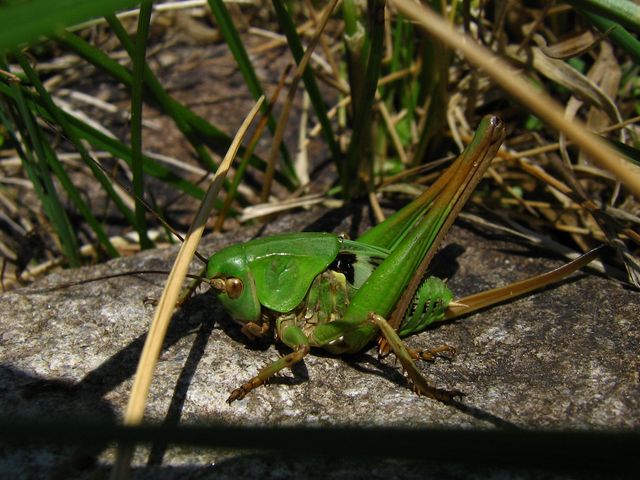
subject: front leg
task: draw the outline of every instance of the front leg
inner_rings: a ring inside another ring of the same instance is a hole
[[[282,334],[285,335],[288,341],[286,342],[294,351],[280,358],[261,369],[258,374],[247,382],[232,391],[227,401],[228,404],[243,398],[252,390],[266,383],[272,377],[285,368],[290,368],[297,363],[301,361],[310,352],[310,347],[308,339],[298,327],[294,326],[290,326],[285,328]]]
[[[463,396],[463,393],[457,390],[448,391],[431,386],[421,374],[414,363],[412,354],[407,348],[396,332],[383,317],[374,313],[369,313],[369,321],[377,326],[407,373],[415,391],[419,395],[424,395],[448,404],[454,397]]]

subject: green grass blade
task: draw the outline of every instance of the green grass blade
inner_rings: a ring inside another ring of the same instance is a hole
[[[327,115],[327,109],[311,69],[307,68],[303,74],[302,79],[314,110],[322,129],[323,135],[339,171],[343,171],[340,163],[341,153],[332,128],[331,123]],[[288,45],[297,64],[299,64],[305,54],[297,31],[285,4],[282,0],[272,0],[278,22],[284,33],[287,39]]]
[[[227,8],[222,0],[208,0],[208,3],[220,29],[220,31],[233,55],[237,63],[241,73],[254,100],[260,98],[264,93],[255,71],[237,30]],[[291,158],[285,144],[281,142],[280,149],[285,163],[291,164]],[[267,124],[271,132],[275,133],[276,125],[272,115],[269,115]],[[262,112],[267,112],[269,104],[265,101],[262,108]]]
[[[359,92],[362,81],[362,76],[366,67],[362,62],[366,61],[368,53],[370,47],[369,38],[365,33],[363,25],[363,19],[359,12],[359,8],[355,0],[343,0],[342,5],[343,18],[345,26],[344,36],[346,60],[348,68],[348,75],[351,93],[355,96],[355,92]]]
[[[97,220],[66,172],[62,164],[57,157],[54,150],[49,143],[43,143],[49,168],[53,171],[56,177],[66,192],[71,201],[81,214],[95,233],[99,241],[104,247],[109,256],[113,258],[118,257],[119,253],[111,243],[100,222]]]
[[[4,112],[3,108],[0,108],[0,120],[4,126],[8,136],[14,144],[16,151],[22,162],[23,167],[29,178],[36,194],[39,199],[46,217],[48,218],[59,238],[63,253],[66,257],[70,266],[79,266],[80,262],[79,255],[77,255],[77,241],[74,236],[68,234],[72,230],[68,227],[69,223],[63,209],[56,210],[49,186],[52,183],[46,181],[40,174],[40,169],[37,161],[27,145],[21,146],[20,142],[13,123]],[[24,125],[19,125],[17,119],[20,113],[14,112],[9,114],[15,119],[15,128],[22,130]],[[25,134],[21,134],[21,137],[25,138]]]
[[[216,166],[208,151],[204,147],[203,143],[193,131],[189,123],[185,121],[184,117],[177,109],[173,100],[166,92],[157,78],[145,63],[142,69],[142,74],[145,82],[154,100],[159,103],[161,108],[172,117],[176,125],[189,141],[197,152],[199,161],[204,168],[210,171],[215,170]],[[131,58],[134,59],[135,55],[135,46],[131,39],[119,20],[113,15],[107,15],[106,19],[115,34]]]
[[[567,2],[577,9],[583,11],[589,11],[626,26],[637,33],[640,32],[640,6],[634,2],[629,0],[568,0]]]
[[[130,225],[135,226],[135,218],[132,212],[122,200],[120,196],[115,191],[110,180],[103,172],[96,162],[91,156],[69,123],[66,113],[55,104],[53,100],[40,81],[37,75],[33,70],[25,59],[22,63],[22,67],[30,81],[34,85],[39,96],[39,100],[42,107],[47,111],[54,123],[60,126],[64,134],[81,156],[83,160],[88,166],[107,194],[115,204]],[[16,57],[20,59],[17,52]]]
[[[48,35],[59,31],[65,26],[72,25],[88,19],[121,9],[134,7],[138,2],[131,0],[94,0],[88,1],[66,0],[33,0],[17,2],[3,2],[0,15],[0,49],[15,47],[21,43],[33,40],[43,35]]]
[[[342,5],[344,28],[345,34],[351,36],[357,32],[358,28],[358,18],[359,18],[357,6],[355,0],[343,0]]]
[[[608,37],[612,39],[615,43],[626,51],[634,60],[638,64],[640,64],[640,42],[622,26],[600,15],[576,7],[594,26],[604,33],[608,32]]]
[[[283,87],[287,73],[285,73],[281,78],[275,92],[269,102],[267,111],[263,113],[250,139],[247,147],[236,169],[236,171],[226,194],[223,207],[218,214],[214,228],[216,231],[220,231],[227,215],[231,210],[231,205],[236,195],[240,184],[245,174],[249,161],[250,157],[262,135],[268,119]]]
[[[73,33],[65,31],[59,34],[56,38],[68,48],[100,70],[107,73],[126,86],[131,88],[132,82],[132,77],[131,72],[104,53]]]
[[[149,26],[153,5],[153,0],[145,0],[141,3],[136,36],[136,40],[133,55],[132,89],[131,96],[131,129],[132,180],[135,197],[135,205],[136,227],[139,238],[140,248],[145,249],[151,248],[153,244],[147,234],[147,228],[145,215],[146,208],[142,201],[144,197],[144,185],[142,143],[142,119],[144,72],[146,68],[146,44],[149,31]]]
[[[404,145],[411,144],[411,126],[415,121],[415,115],[419,90],[421,86],[413,76],[404,79],[391,85],[388,89],[384,88],[379,89],[382,97],[390,108],[395,104],[399,105],[395,110],[406,112],[396,126],[396,130]],[[405,69],[411,68],[415,57],[414,44],[415,33],[412,24],[398,14],[396,18],[396,25],[394,29],[393,51],[390,66],[390,73],[398,72]]]
[[[216,132],[221,133],[216,128],[204,119],[189,109],[174,101],[175,106],[189,123],[198,133],[209,147],[213,149],[215,145],[219,145],[218,138],[213,134]],[[297,185],[294,181],[294,177],[289,176],[285,173],[277,171],[274,178],[282,185],[291,190],[295,189]],[[266,170],[266,162],[258,156],[252,154],[249,162],[251,166],[263,172]],[[240,147],[239,152],[244,155],[245,149]]]
[[[50,152],[44,145],[46,141],[44,135],[32,114],[19,87],[14,85],[17,113],[13,116],[23,142],[19,141],[15,132],[11,127],[9,122],[3,118],[3,122],[14,139],[16,147],[21,158],[25,169],[41,202],[44,212],[49,219],[60,241],[62,250],[70,266],[75,267],[80,266],[81,263],[77,238],[64,208],[58,196],[48,167]]]
[[[95,148],[107,151],[116,157],[121,159],[131,166],[131,151],[129,146],[114,138],[110,137],[95,129],[74,117],[69,118],[72,127],[77,134],[91,143]],[[144,163],[143,167],[145,172],[183,192],[199,199],[203,198],[204,194],[203,190],[198,187],[191,182],[174,173],[169,169],[146,155],[143,155]]]
[[[204,168],[213,172],[217,167],[206,147],[208,138],[213,144],[209,143],[210,148],[216,150],[220,143],[218,139],[228,138],[213,126],[171,97],[162,86],[160,82],[148,66],[145,63],[142,67],[144,81],[152,95],[164,111],[170,115],[178,128],[185,136],[194,148]],[[129,55],[133,57],[135,48],[121,22],[114,15],[110,15],[105,18]],[[199,133],[198,129],[206,131],[208,135]],[[244,198],[239,196],[240,203],[245,204]],[[225,187],[228,187],[228,182],[225,178]]]
[[[421,35],[422,47],[422,67],[418,79],[418,93],[417,104],[426,107],[426,111],[419,125],[418,138],[418,143],[414,152],[413,165],[421,164],[427,156],[427,152],[438,146],[441,131],[446,122],[446,112],[449,96],[449,68],[452,56],[451,51],[441,42],[433,37]],[[436,11],[442,14],[441,2],[431,0],[429,5]]]
[[[74,116],[64,112],[65,117],[75,135],[82,139],[86,140],[97,149],[107,151],[117,158],[124,160],[127,164],[131,165],[131,151],[129,146],[112,137],[110,137],[88,125]],[[144,156],[144,172],[151,175],[181,191],[198,199],[202,199],[204,194],[200,188],[171,171],[148,156]],[[49,121],[54,120],[41,105],[41,100],[29,91],[21,88],[21,91],[31,110],[36,109],[38,115]],[[0,92],[15,99],[16,93],[9,87],[0,81]]]
[[[223,152],[227,150],[232,139],[209,122],[186,107],[171,97],[165,90],[152,72],[146,67],[145,72],[145,81],[150,93],[163,111],[172,117],[178,127],[185,135],[195,148],[204,167],[211,170],[215,164],[204,147],[204,144],[216,152]],[[83,58],[98,68],[113,76],[126,86],[131,87],[132,83],[131,73],[117,62],[72,33],[66,32],[59,37],[64,44]],[[126,32],[115,16],[107,16],[106,19],[125,48],[132,51],[133,45]],[[296,187],[292,178],[278,172],[275,177],[278,182],[290,190]],[[263,172],[266,168],[266,162],[253,154],[250,161],[252,166]]]
[[[220,152],[226,151],[230,145],[231,139],[210,123],[171,97],[164,89],[161,84],[150,69],[145,68],[145,81],[155,100],[160,104],[161,108],[173,118],[176,124],[190,142],[196,151],[204,167],[212,171],[217,168],[206,149],[205,145],[215,151]],[[110,25],[127,51],[131,52],[133,46],[126,32],[119,21],[113,16],[108,16],[107,20]],[[296,187],[295,176],[283,174],[276,174],[276,180],[290,190]],[[266,171],[266,162],[253,154],[250,158],[250,164],[261,171]],[[246,204],[240,195],[239,200]],[[239,152],[245,152],[242,147]],[[117,63],[110,59],[110,63]]]
[[[88,164],[93,167],[94,172],[112,198],[116,199],[124,208],[124,212],[131,212],[122,203],[119,197],[113,190],[108,180],[100,170],[88,159],[89,155],[85,148],[69,127],[69,125],[61,111],[55,104],[40,81],[36,73],[29,64],[25,56],[20,51],[15,51],[14,55],[30,81],[35,87],[42,100],[44,106],[69,138]],[[51,166],[73,202],[86,220],[107,253],[113,258],[118,257],[119,253],[112,244],[101,225],[86,204],[64,170],[58,159],[52,151],[49,155]]]
[[[228,11],[223,2],[219,0],[208,0],[209,5],[216,20],[218,27],[237,63],[243,77],[252,96],[256,99],[263,95],[263,91],[249,58],[243,45],[238,32]],[[267,104],[263,104],[263,111],[266,111]],[[273,118],[269,122],[274,124]]]
[[[366,63],[366,68],[361,92],[352,92],[355,96],[353,129],[347,155],[347,174],[342,183],[345,195],[348,199],[352,191],[350,187],[354,178],[358,177],[358,182],[368,182],[371,178],[370,174],[363,173],[364,169],[370,167],[365,164],[367,160],[366,153],[363,149],[368,147],[368,136],[371,124],[371,110],[375,97],[383,52],[384,28],[384,2],[380,0],[370,0],[368,11],[370,19],[369,32],[370,46]]]

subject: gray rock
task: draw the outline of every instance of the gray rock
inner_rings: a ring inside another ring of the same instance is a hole
[[[418,428],[600,430],[627,431],[640,427],[639,350],[640,336],[638,294],[611,280],[583,272],[543,291],[437,327],[407,339],[408,346],[427,349],[446,343],[457,348],[457,357],[420,366],[426,377],[437,387],[462,390],[467,396],[450,406],[414,395],[392,357],[378,361],[374,348],[355,356],[336,358],[320,352],[230,407],[225,402],[229,392],[287,349],[268,343],[253,344],[245,339],[208,293],[200,293],[174,317],[156,370],[145,419],[157,423],[294,426],[381,426]],[[176,248],[162,251],[151,251],[98,266],[53,275],[36,285],[0,296],[0,410],[4,418],[62,419],[77,415],[110,420],[122,418],[145,335],[154,311],[143,299],[160,296],[164,279],[160,276],[133,276],[93,282],[58,290],[46,290],[53,286],[112,273],[144,269],[169,269]],[[316,476],[384,478],[530,478],[564,478],[563,473],[513,468],[473,468],[451,465],[425,467],[418,461],[382,459],[376,461],[285,459],[272,455],[176,447],[156,447],[138,448],[134,463],[137,476],[233,477],[250,475],[271,478],[303,477],[306,470]],[[546,271],[561,263],[527,247],[467,227],[454,227],[435,262],[436,272],[445,277],[456,294],[465,295]],[[1,476],[91,475],[108,470],[114,450],[98,448],[79,453],[68,447],[6,450],[0,458]],[[281,231],[332,230],[356,236],[363,222],[359,211],[324,214],[317,212],[284,217],[262,231],[256,227],[206,239],[200,251],[208,254],[227,244]],[[85,462],[97,457],[97,465]]]

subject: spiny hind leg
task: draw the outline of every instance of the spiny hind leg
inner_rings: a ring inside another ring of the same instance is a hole
[[[228,404],[243,398],[252,390],[266,383],[272,377],[285,368],[290,368],[297,363],[301,361],[309,353],[310,349],[308,340],[299,328],[293,326],[285,329],[286,342],[294,351],[285,356],[281,357],[277,360],[262,368],[256,376],[232,391],[227,401]]]
[[[374,313],[369,313],[369,320],[377,326],[407,373],[415,391],[420,395],[424,395],[429,397],[446,403],[451,401],[455,397],[464,395],[462,392],[455,390],[449,391],[431,386],[418,370],[414,362],[414,357],[410,351],[405,345],[396,332],[383,317]]]

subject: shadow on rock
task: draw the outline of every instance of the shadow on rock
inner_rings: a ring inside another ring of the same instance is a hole
[[[0,409],[4,418],[13,421],[24,419],[31,423],[58,421],[73,421],[77,418],[89,418],[112,423],[117,419],[111,404],[102,398],[102,393],[80,383],[76,384],[66,381],[39,377],[9,366],[1,365],[0,370],[0,384],[4,387],[0,399]],[[29,448],[7,447],[0,458],[0,468],[3,478],[65,478],[95,468],[97,455],[108,445],[59,445],[53,444],[37,445]]]
[[[37,377],[10,366],[0,366],[0,384],[3,388],[0,404],[1,415],[8,419],[23,419],[37,423],[39,419],[50,421],[83,418],[89,418],[113,424],[118,420],[113,407],[103,397],[134,374],[147,335],[140,335],[76,383],[63,380]],[[209,316],[193,315],[197,311],[212,311],[211,295],[197,295],[185,307],[174,315],[162,347],[164,352],[184,337],[196,331],[196,335],[176,385],[165,422],[172,425],[179,422],[187,392],[214,326]],[[95,467],[96,458],[107,445],[77,447],[48,445],[37,449],[12,449],[5,459],[0,459],[0,471],[4,471],[12,465],[20,469],[20,475],[27,466],[35,477],[47,472],[46,476],[53,478],[67,478],[71,473]],[[158,463],[162,461],[165,446],[158,445],[153,448],[150,462]]]
[[[346,364],[357,371],[369,375],[375,375],[379,377],[384,378],[398,385],[398,388],[408,389],[411,390],[411,386],[407,378],[396,367],[385,364],[383,361],[369,354],[359,354],[344,358]],[[465,414],[494,425],[496,427],[503,429],[520,429],[517,425],[481,409],[465,403],[464,396],[461,400],[455,399],[445,403],[451,407],[456,409]],[[372,366],[372,368],[362,365],[367,364]]]
[[[209,339],[213,330],[214,324],[213,320],[200,323],[197,333],[175,387],[173,395],[163,425],[178,425],[187,395],[187,392],[195,374],[197,367],[203,356]],[[167,448],[167,444],[159,444],[157,443],[152,446],[148,461],[148,465],[161,465]],[[203,298],[193,299],[193,304],[189,304],[189,308],[202,308],[198,301]],[[187,318],[193,317],[187,313]]]

